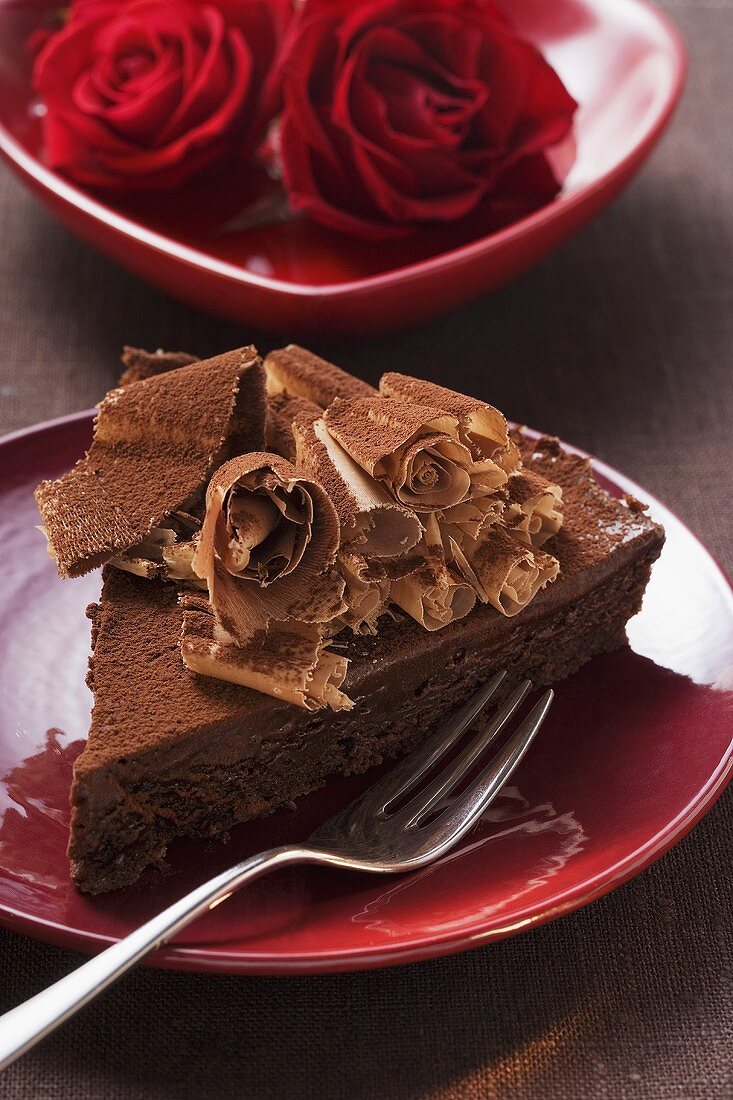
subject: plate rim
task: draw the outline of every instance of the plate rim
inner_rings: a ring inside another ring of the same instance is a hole
[[[0,119],[0,151],[11,167],[27,178],[43,192],[52,194],[66,206],[84,214],[92,221],[177,263],[184,264],[203,274],[265,291],[282,300],[322,300],[347,299],[444,273],[484,255],[500,250],[533,235],[545,226],[586,206],[598,192],[614,191],[615,184],[622,185],[627,174],[649,154],[669,122],[684,89],[688,70],[687,49],[681,33],[670,16],[651,0],[615,0],[633,8],[641,9],[654,20],[665,39],[672,77],[669,93],[658,107],[640,141],[613,167],[569,194],[561,193],[554,201],[500,230],[410,264],[356,279],[318,285],[300,283],[261,275],[177,241],[118,212],[44,165],[22,147]],[[592,9],[600,0],[584,0]]]
[[[612,865],[559,892],[552,904],[540,901],[526,904],[515,913],[511,922],[490,928],[482,927],[480,920],[454,934],[424,934],[391,948],[355,948],[287,954],[230,952],[218,945],[189,947],[169,945],[144,960],[145,965],[163,969],[215,973],[265,975],[336,973],[396,966],[462,952],[540,926],[576,910],[605,895],[643,871],[678,843],[716,803],[733,774],[733,728],[729,745],[706,782],[668,824]],[[115,937],[71,929],[54,921],[26,914],[0,901],[0,926],[63,948],[95,954],[117,941]],[[718,577],[731,617],[733,613],[733,584],[718,561],[683,520],[655,496],[605,462],[572,445],[562,443],[570,451],[589,458],[595,471],[627,493],[644,500],[692,538],[711,564]],[[87,422],[96,414],[96,409],[87,409],[35,424],[0,437],[0,454],[7,446],[57,429]],[[540,433],[527,428],[528,434],[537,437]]]

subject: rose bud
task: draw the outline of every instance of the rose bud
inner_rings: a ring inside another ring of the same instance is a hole
[[[293,620],[308,624],[328,623],[344,611],[344,581],[333,568],[339,545],[339,522],[334,508],[324,489],[316,482],[303,476],[286,460],[270,453],[254,453],[230,460],[213,475],[207,492],[206,513],[193,563],[196,574],[207,583],[212,608],[222,629],[241,647],[259,637],[261,641],[271,621]]]
[[[411,233],[419,224],[449,222],[473,212],[485,198],[512,205],[520,214],[554,198],[560,185],[544,153],[567,137],[577,104],[537,48],[514,31],[503,10],[489,0],[379,0],[360,4],[350,0],[305,0],[291,25],[281,67],[284,106],[279,140],[283,179],[293,208],[330,227],[375,241]]]
[[[34,60],[33,83],[44,104],[43,129],[47,164],[85,185],[124,190],[174,189],[197,172],[254,151],[278,105],[271,67],[292,11],[287,0],[212,0],[207,4],[184,0],[76,0],[62,29],[52,36]]]

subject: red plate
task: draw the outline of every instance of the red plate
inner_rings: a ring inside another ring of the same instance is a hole
[[[353,240],[296,217],[262,228],[237,229],[245,185],[240,179],[229,179],[214,205],[210,186],[191,185],[167,196],[133,200],[98,200],[46,169],[40,161],[40,128],[29,82],[30,63],[23,44],[46,10],[59,5],[29,0],[0,0],[0,149],[24,181],[67,226],[143,278],[198,307],[243,322],[294,334],[377,331],[421,320],[494,289],[545,256],[610,201],[631,178],[659,138],[679,98],[684,80],[686,51],[677,32],[664,15],[643,0],[504,0],[516,25],[541,47],[581,105],[573,141],[556,151],[556,161],[567,181],[557,201],[504,228],[478,215],[454,227],[427,230],[406,242],[375,245]]]
[[[379,877],[307,868],[286,870],[252,885],[207,915],[152,961],[165,967],[233,972],[312,972],[381,966],[458,951],[542,923],[591,901],[639,872],[683,836],[719,796],[732,765],[733,597],[723,574],[691,533],[658,502],[652,502],[652,515],[666,526],[668,542],[654,572],[642,612],[630,625],[631,649],[597,659],[558,687],[556,702],[538,739],[510,785],[458,850],[434,866],[407,876]],[[306,837],[315,826],[374,780],[376,772],[349,780],[336,779],[292,810],[234,829],[228,842],[179,842],[170,848],[170,874],[151,872],[133,888],[97,899],[80,896],[70,884],[66,856],[70,769],[87,731],[91,696],[83,685],[90,632],[83,608],[98,595],[98,576],[60,582],[38,531],[32,491],[39,480],[67,470],[91,438],[91,413],[82,413],[8,437],[0,443],[0,544],[3,549],[4,583],[0,592],[0,920],[10,927],[64,946],[93,951],[114,941],[215,872],[257,850]],[[595,464],[602,482],[614,493],[648,494],[609,468]]]

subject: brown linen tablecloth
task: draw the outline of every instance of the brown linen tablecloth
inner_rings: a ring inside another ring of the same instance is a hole
[[[733,837],[733,798],[728,794],[688,839],[634,881],[586,909],[523,936],[456,957],[366,974],[286,979],[216,977],[137,970],[0,1078],[0,1096],[20,1100],[164,1098],[313,1098],[432,1098],[727,1100],[733,1095],[733,890],[729,871]],[[733,0],[669,0],[691,49],[692,73],[684,104],[662,148],[615,206],[543,265],[503,291],[419,329],[376,340],[349,342],[312,341],[314,349],[373,380],[387,368],[437,376],[445,369],[460,387],[487,395],[515,419],[555,432],[616,465],[671,504],[731,570],[733,271],[733,87],[730,79]],[[265,351],[279,341],[205,316],[165,298],[67,235],[4,170],[0,175],[0,429],[6,431],[93,404],[117,376],[116,354],[122,343],[190,349],[205,356],[253,339]],[[0,931],[0,1010],[5,1010],[65,974],[81,960],[71,953]]]

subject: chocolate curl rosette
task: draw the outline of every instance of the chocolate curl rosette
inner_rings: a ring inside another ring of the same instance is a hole
[[[370,385],[298,345],[291,344],[284,348],[273,351],[266,357],[265,366],[268,394],[284,393],[292,397],[306,398],[323,410],[336,398],[355,399],[360,397],[377,396],[377,391]]]
[[[381,483],[398,503],[420,514],[448,508],[469,498],[472,492],[471,470],[474,464],[469,448],[458,440],[458,419],[435,408],[381,397],[365,397],[352,400],[335,399],[324,414],[324,423],[329,433],[367,474]]]
[[[263,641],[271,623],[293,622],[324,627],[344,611],[344,579],[333,569],[339,546],[339,524],[336,511],[324,488],[278,455],[262,452],[236,457],[214,473],[207,492],[206,513],[193,561],[194,572],[207,584],[212,610],[221,629],[240,647]]]
[[[521,460],[517,446],[509,436],[506,419],[501,412],[489,404],[428,381],[391,372],[381,376],[380,391],[385,397],[436,408],[454,417],[458,423],[458,438],[469,450],[474,461],[473,480],[482,489],[489,492],[504,485],[509,474],[519,467]]]
[[[539,548],[559,531],[563,521],[562,502],[562,489],[534,472],[523,469],[511,476],[506,486],[507,504],[502,521],[516,539]]]
[[[324,486],[337,512],[340,528],[338,567],[345,580],[347,609],[341,621],[357,633],[375,633],[377,620],[389,603],[390,580],[383,562],[395,559],[401,562],[403,568],[414,568],[422,561],[412,553],[419,544],[424,529],[416,513],[397,503],[380,483],[366,473],[329,433],[322,418],[314,420],[309,416],[299,415],[293,425],[298,467]]]
[[[541,550],[533,549],[518,541],[500,525],[494,525],[481,540],[468,541],[461,547],[452,541],[451,553],[455,567],[472,586],[481,601],[490,604],[507,617],[514,616],[530,603],[540,589],[557,578],[560,567],[557,559]]]
[[[188,594],[182,598],[183,622],[181,650],[184,663],[191,672],[241,685],[311,711],[319,710],[326,706],[335,711],[353,708],[353,703],[341,689],[348,669],[348,659],[327,650],[322,630],[316,625],[298,622],[272,623],[262,643],[237,646],[221,629],[205,597]]]
[[[425,519],[425,531],[421,547],[425,557],[425,564],[403,577],[392,581],[390,591],[391,600],[429,631],[436,631],[465,616],[472,610],[476,602],[476,587],[464,577],[452,563],[447,562],[437,517],[430,513]]]

